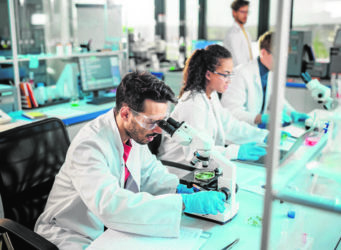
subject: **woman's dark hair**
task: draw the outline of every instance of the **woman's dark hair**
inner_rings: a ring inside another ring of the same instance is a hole
[[[214,72],[217,66],[219,66],[219,59],[225,59],[232,58],[231,53],[224,47],[217,44],[207,46],[205,49],[199,49],[194,51],[192,55],[187,59],[185,67],[183,73],[183,85],[180,92],[180,98],[184,92],[190,90],[199,91],[197,92],[205,91],[206,87],[206,79],[205,75],[207,70],[213,72]]]
[[[156,102],[165,103],[169,101],[175,104],[176,100],[173,92],[170,87],[156,77],[147,72],[133,72],[125,75],[117,89],[116,94],[116,111],[120,110],[123,105],[126,105],[136,111],[140,112],[144,112],[144,102],[147,98]]]

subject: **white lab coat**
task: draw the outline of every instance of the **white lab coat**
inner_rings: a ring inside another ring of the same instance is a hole
[[[87,246],[96,238],[102,234],[105,227],[117,230],[152,236],[174,237],[179,235],[182,206],[182,197],[175,193],[179,182],[176,176],[168,172],[166,167],[152,155],[146,145],[139,145],[131,139],[132,147],[126,165],[131,174],[127,181],[127,185],[124,189],[124,165],[123,154],[124,150],[118,129],[115,121],[113,109],[109,112],[88,123],[78,134],[68,150],[66,160],[56,178],[45,209],[37,221],[35,231],[55,244],[61,249],[83,249]]]
[[[224,40],[224,46],[232,53],[232,57],[234,65],[235,66],[245,63],[249,62],[251,60],[249,50],[248,42],[239,24],[235,21],[234,21],[232,26],[228,31]],[[248,31],[244,28],[245,30],[252,50],[251,36],[250,35]]]
[[[228,145],[232,143],[241,144],[252,142],[263,142],[269,131],[256,128],[244,122],[238,121],[223,108],[216,92],[211,93],[211,99],[208,99],[207,95],[203,92],[195,92],[187,91],[182,96],[172,112],[171,117],[180,122],[184,121],[189,125],[201,132],[206,134],[212,138],[215,143],[214,149],[222,153],[229,159],[236,159],[238,154],[239,146],[237,145]],[[184,163],[188,165],[196,149],[193,145],[187,146],[181,146],[166,134],[164,134],[158,155],[160,159],[180,163]]]
[[[255,59],[250,62],[239,66],[235,68],[236,75],[222,96],[221,101],[223,107],[227,108],[233,116],[242,121],[244,121],[250,124],[255,125],[254,121],[256,116],[261,113],[263,101],[263,92],[259,69],[259,65],[257,59]],[[272,72],[270,71],[268,75],[268,80],[265,99],[264,113],[269,113],[269,105],[272,89]],[[287,111],[288,114],[295,110],[285,99],[284,101],[284,107]]]

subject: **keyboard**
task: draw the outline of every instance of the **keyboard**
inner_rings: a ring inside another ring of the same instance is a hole
[[[115,101],[115,97],[108,97],[104,96],[102,97],[97,97],[89,101],[87,101],[88,104],[92,104],[97,105],[103,104],[111,102],[114,103]]]

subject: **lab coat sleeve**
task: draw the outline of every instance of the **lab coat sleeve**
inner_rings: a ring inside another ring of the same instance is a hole
[[[285,99],[284,100],[284,108],[285,108],[288,115],[291,115],[292,112],[296,111],[294,107]]]
[[[224,155],[224,156],[230,160],[239,158],[238,157],[238,153],[240,146],[235,144],[232,144],[228,145],[224,146],[226,147],[218,146],[214,146],[214,150],[218,151],[219,152]]]
[[[226,91],[223,94],[221,100],[222,106],[229,110],[233,116],[234,116],[239,120],[244,121],[250,124],[254,124],[255,118],[258,114],[255,112],[251,112],[247,110],[247,103],[248,93],[247,82],[244,78],[242,72],[236,71],[236,76],[232,80]]]
[[[176,188],[179,183],[179,180],[177,176],[169,173],[167,167],[163,165],[160,161],[156,159],[155,155],[152,155],[147,147],[144,147],[144,151],[143,155],[145,164],[142,166],[144,166],[141,170],[141,191],[149,192],[153,195],[157,195],[171,193],[176,193]]]
[[[190,102],[181,103],[177,108],[177,118],[176,118],[179,122],[184,121],[189,125],[194,128],[200,133],[206,134],[210,137],[214,139],[213,131],[210,127],[210,123],[213,121],[209,121],[207,115],[207,110],[204,109],[203,106],[194,102],[190,101]],[[201,146],[197,145],[189,144],[191,145],[181,146],[184,153],[185,158],[186,162],[190,162],[193,157],[194,152]],[[222,152],[227,150],[222,146],[214,146]]]
[[[107,155],[112,154],[111,150],[115,150],[112,145],[104,140],[100,141],[89,140],[79,144],[74,150],[69,174],[74,187],[78,192],[82,200],[88,208],[94,214],[89,214],[90,217],[94,215],[100,219],[106,227],[121,231],[135,233],[144,235],[164,237],[175,237],[179,235],[181,214],[182,212],[182,199],[180,195],[174,194],[167,194],[156,196],[146,192],[133,193],[120,187],[119,180],[121,177],[115,176],[108,165],[121,163],[113,158],[114,162],[107,162]],[[145,163],[142,158],[140,162],[136,162],[137,166]],[[114,166],[114,169],[122,169],[124,173],[123,166]]]
[[[253,142],[260,142],[258,143],[264,142],[265,137],[268,135],[269,131],[255,127],[243,121],[238,120],[234,117],[230,113],[227,109],[223,108],[222,115],[223,113],[223,122],[227,143],[243,144]]]

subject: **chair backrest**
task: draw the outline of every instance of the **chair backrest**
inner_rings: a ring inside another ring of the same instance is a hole
[[[2,200],[5,217],[13,220],[33,230],[37,217],[42,213],[46,203],[48,195],[52,187],[55,176],[58,172],[64,161],[70,142],[64,123],[59,118],[49,118],[11,129],[0,133],[0,193]]]

